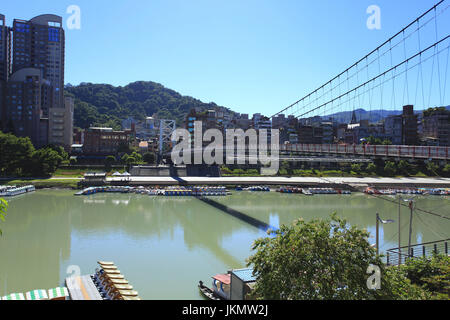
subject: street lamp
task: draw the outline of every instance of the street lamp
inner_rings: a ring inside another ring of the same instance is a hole
[[[376,216],[376,242],[377,256],[379,253],[379,223],[386,224],[393,223],[396,221],[392,220],[384,220],[380,218],[379,213],[377,213]]]
[[[409,203],[410,213],[410,219],[409,234],[408,251],[408,252],[407,256],[410,257],[411,255],[411,246],[412,228],[413,215],[414,205],[414,199],[405,199],[404,201]]]

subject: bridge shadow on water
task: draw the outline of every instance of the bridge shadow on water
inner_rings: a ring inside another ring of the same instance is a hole
[[[202,197],[195,197],[199,200],[217,209],[251,225],[265,232],[270,229],[274,231],[278,229],[264,222],[259,220],[239,211],[233,209],[210,198]]]

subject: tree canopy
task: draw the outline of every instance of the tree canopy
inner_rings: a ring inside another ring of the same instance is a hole
[[[50,146],[37,150],[34,147],[30,139],[17,137],[12,134],[5,134],[0,131],[0,176],[49,176],[60,166],[63,160],[67,160],[68,156],[62,147],[56,146]]]
[[[315,220],[308,222],[297,220],[290,226],[283,226],[278,230],[270,233],[274,237],[268,237],[256,240],[253,247],[256,253],[248,259],[249,266],[253,266],[257,280],[254,293],[259,298],[274,300],[305,300],[328,299],[373,299],[381,297],[385,294],[386,290],[370,290],[367,285],[368,276],[367,271],[370,265],[379,266],[382,275],[384,271],[383,264],[375,249],[368,242],[369,232],[348,225],[346,221],[333,215],[331,220]],[[387,289],[382,277],[382,287]]]
[[[178,125],[184,120],[186,116],[192,108],[198,108],[202,111],[219,107],[214,103],[204,103],[199,100],[187,96],[183,96],[175,91],[166,88],[160,84],[153,82],[138,81],[123,87],[117,87],[106,84],[101,84],[83,83],[78,86],[67,87],[65,90],[67,94],[75,97],[74,124],[76,127],[85,128],[92,126],[102,126],[111,127],[117,130],[121,128],[121,121],[129,117],[132,117],[138,120],[144,120],[146,116],[156,115],[160,118],[175,119]]]

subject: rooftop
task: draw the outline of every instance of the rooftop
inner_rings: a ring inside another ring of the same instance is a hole
[[[256,281],[256,277],[254,276],[253,275],[253,269],[251,268],[245,268],[247,269],[242,269],[234,270],[232,271],[235,276],[236,276],[244,282],[247,283]]]

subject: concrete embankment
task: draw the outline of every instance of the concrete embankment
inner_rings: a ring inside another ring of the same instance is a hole
[[[368,186],[380,187],[393,187],[416,188],[422,187],[445,188],[450,188],[450,178],[376,178],[372,177],[368,178],[338,177],[323,178],[317,177],[220,177],[131,177],[127,179],[126,184],[133,186],[142,185],[236,185],[270,185],[274,186],[283,185],[291,185],[309,187],[330,187],[351,189],[362,191]],[[119,178],[108,178],[107,182],[114,185],[124,183],[123,179]]]

